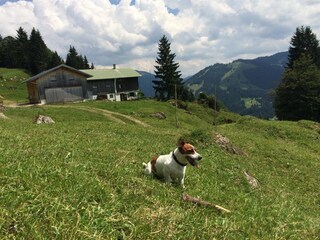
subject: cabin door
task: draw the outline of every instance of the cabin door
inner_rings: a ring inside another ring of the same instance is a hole
[[[127,94],[123,93],[120,93],[120,100],[123,101],[127,101]]]

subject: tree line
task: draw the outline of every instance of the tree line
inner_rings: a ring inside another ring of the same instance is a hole
[[[29,37],[25,30],[21,27],[17,30],[17,34],[15,37],[9,36],[3,38],[0,34],[0,67],[9,68],[20,68],[25,69],[32,74],[36,74],[64,63],[69,66],[73,67],[77,69],[85,69],[94,68],[93,63],[89,64],[87,57],[77,53],[76,49],[71,45],[67,54],[65,63],[55,50],[54,52],[48,48],[43,39],[40,32],[34,28],[32,30]]]
[[[276,95],[274,104],[276,115],[280,120],[298,120],[303,119],[316,121],[320,122],[320,50],[319,41],[316,36],[312,31],[311,27],[307,26],[307,27],[302,26],[297,28],[295,33],[291,39],[288,58],[288,64],[281,78],[281,82],[275,91]]]

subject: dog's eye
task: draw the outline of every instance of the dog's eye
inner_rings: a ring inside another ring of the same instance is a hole
[[[188,150],[187,153],[190,154],[194,154],[195,153],[194,149],[190,149],[192,150]]]

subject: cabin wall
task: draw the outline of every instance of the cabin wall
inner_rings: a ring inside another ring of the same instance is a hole
[[[137,77],[133,77],[131,78],[121,78],[116,80],[117,92],[124,92],[137,91],[139,88],[138,79]]]
[[[139,87],[138,83],[138,79],[137,77],[134,77],[130,78],[109,79],[99,80],[89,80],[87,81],[87,85],[88,95],[89,99],[95,99],[100,95],[112,101],[120,101],[136,99],[137,97],[136,91],[138,91]],[[116,84],[116,90],[115,87],[115,82]]]
[[[39,103],[40,101],[39,94],[37,88],[37,82],[35,81],[29,81],[31,82],[27,82],[27,84],[28,98],[30,103]]]
[[[83,76],[67,69],[58,69],[55,71],[47,74],[41,77],[37,81],[37,86],[39,98],[40,101],[44,101],[48,103],[55,102],[60,102],[80,100],[87,98],[87,82],[86,77]],[[50,95],[50,99],[47,99],[46,93]]]
[[[52,103],[78,101],[85,99],[95,99],[101,97],[101,99],[107,98],[112,101],[120,101],[137,99],[138,95],[137,93],[139,88],[138,77],[134,77],[111,79],[89,80],[83,75],[70,69],[64,67],[45,73],[38,78],[28,82],[27,83],[28,94],[30,103]]]
[[[88,80],[87,83],[87,88],[88,92],[90,92],[89,94],[93,95],[106,94],[113,93],[115,92],[114,81],[115,80],[110,79],[107,79],[103,80]]]

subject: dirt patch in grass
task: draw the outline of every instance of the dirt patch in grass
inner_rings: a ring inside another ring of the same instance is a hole
[[[120,119],[123,118],[130,121],[135,123],[139,125],[141,125],[145,127],[149,127],[149,125],[131,116],[125,115],[117,112],[113,112],[108,110],[96,108],[91,108],[81,107],[77,107],[80,109],[93,112],[102,114],[110,118],[111,116],[113,120],[117,119],[117,121],[121,121],[122,123],[126,123]]]
[[[7,115],[6,117],[1,111],[0,113],[0,119],[8,119]]]
[[[226,137],[218,133],[214,133],[214,139],[217,145],[218,143],[219,147],[230,153],[243,156],[247,156],[247,154],[243,151],[237,147],[232,144],[230,140]]]
[[[150,114],[150,116],[155,118],[162,119],[166,119],[166,115],[162,112],[158,112]]]

